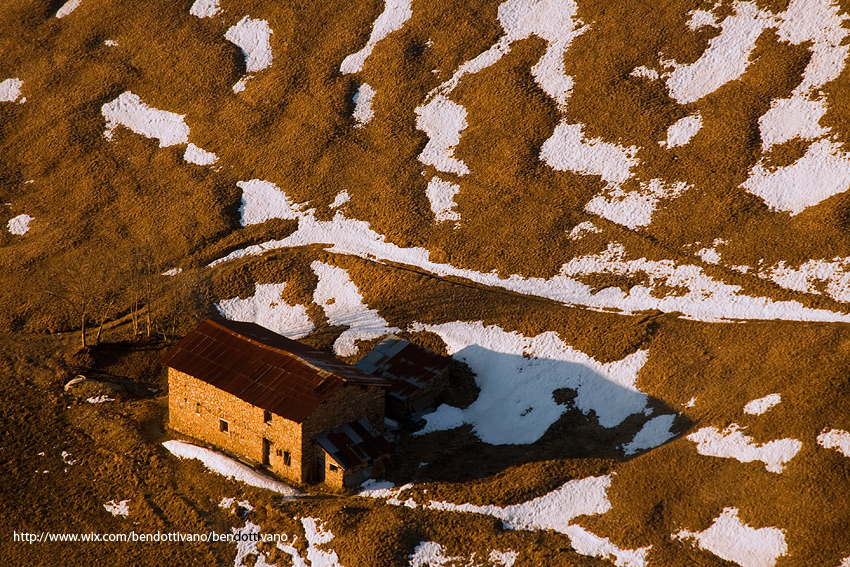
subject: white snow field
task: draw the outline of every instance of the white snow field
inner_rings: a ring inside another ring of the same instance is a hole
[[[190,9],[190,14],[200,18],[206,18],[213,17],[221,11],[219,0],[196,0]]]
[[[24,235],[29,231],[31,222],[34,218],[26,214],[20,214],[10,219],[7,224],[8,231],[12,234],[17,235]]]
[[[129,504],[130,500],[126,499],[119,502],[114,501],[116,500],[111,500],[103,505],[104,508],[114,516],[128,517],[130,512],[129,508]]]
[[[454,210],[456,205],[454,198],[460,190],[460,186],[456,184],[434,177],[429,182],[426,191],[426,195],[429,200],[431,209],[438,223],[449,221],[460,221],[460,214]]]
[[[56,17],[60,19],[67,16],[80,6],[81,0],[69,0],[64,4],[63,4],[57,12]]]
[[[727,561],[731,561],[743,567],[773,567],[777,559],[787,553],[788,549],[785,539],[784,530],[774,527],[754,528],[747,525],[738,517],[739,509],[727,506],[707,530],[694,533],[684,529],[673,535],[674,538],[689,541]]]
[[[180,459],[198,459],[210,470],[228,478],[236,480],[252,486],[272,491],[287,496],[294,496],[300,494],[297,490],[281,482],[274,480],[259,473],[239,462],[229,458],[215,451],[177,440],[170,440],[162,443],[165,448]]]
[[[827,449],[834,449],[846,457],[850,458],[850,432],[837,429],[832,429],[829,431],[825,431],[820,434],[817,439],[818,444]]]
[[[761,415],[773,407],[781,402],[781,394],[775,393],[751,401],[746,404],[743,409],[744,413],[754,415]]]
[[[829,260],[809,260],[796,268],[792,268],[786,265],[785,261],[781,261],[774,266],[762,269],[759,273],[761,277],[768,279],[787,289],[815,294],[820,292],[840,302],[850,302],[850,258],[836,258]]]
[[[273,32],[266,20],[252,18],[246,16],[227,30],[225,34],[226,39],[240,48],[245,56],[246,66],[246,73],[232,88],[235,94],[244,90],[247,82],[255,73],[271,66],[273,58],[270,41],[270,37]]]
[[[850,322],[850,315],[822,309],[808,308],[795,301],[776,301],[769,298],[744,295],[740,286],[727,284],[707,276],[699,266],[688,264],[676,264],[673,260],[653,261],[645,259],[625,260],[626,248],[613,242],[604,253],[576,258],[563,265],[560,273],[548,279],[512,275],[504,278],[494,272],[485,273],[429,261],[429,251],[423,248],[403,248],[386,241],[385,237],[372,230],[367,222],[347,218],[339,211],[331,221],[320,221],[306,204],[296,204],[271,182],[256,179],[236,184],[243,189],[241,212],[243,226],[253,225],[272,218],[298,219],[298,229],[284,239],[269,241],[237,250],[210,263],[209,268],[238,258],[262,254],[270,250],[321,243],[328,244],[328,252],[347,254],[379,262],[388,261],[415,267],[438,276],[455,276],[481,284],[505,289],[522,294],[550,299],[568,305],[600,310],[613,308],[624,313],[656,309],[666,312],[679,312],[692,319],[706,321],[763,319]],[[607,288],[594,293],[589,285],[581,283],[575,276],[592,273],[636,274],[639,270],[647,273],[654,284],[685,287],[688,291],[685,295],[657,297],[652,295],[652,288],[639,285],[632,287],[627,294],[618,288]]]
[[[475,553],[470,556],[451,556],[447,555],[445,547],[436,542],[430,541],[423,541],[414,549],[414,553],[408,557],[410,567],[439,567],[457,565],[465,565],[469,567],[476,567],[486,564],[475,561]],[[492,550],[488,557],[482,561],[488,561],[490,565],[505,567],[512,567],[518,556],[517,552],[512,551],[504,552]]]
[[[346,57],[339,68],[342,74],[356,73],[361,71],[366,60],[369,56],[377,43],[394,31],[400,30],[403,25],[412,15],[411,0],[385,0],[384,10],[374,22],[371,34],[366,44],[361,50]]]
[[[608,539],[599,537],[572,521],[579,516],[603,514],[612,508],[606,493],[611,483],[611,475],[566,481],[560,488],[539,497],[519,504],[507,506],[460,504],[436,501],[431,501],[422,508],[453,512],[482,514],[501,519],[507,529],[531,531],[552,530],[567,535],[575,552],[583,555],[608,559],[620,567],[645,567],[650,546],[634,549],[621,549]],[[377,488],[360,491],[359,496],[385,499],[388,504],[405,506],[415,508],[419,506],[411,499],[400,501],[398,495],[413,485],[406,485],[395,489]],[[434,547],[428,551],[437,551]]]
[[[114,100],[103,105],[101,110],[106,122],[106,128],[103,135],[108,139],[113,139],[115,129],[119,126],[124,126],[136,133],[149,138],[158,139],[160,147],[166,147],[174,145],[187,143],[190,131],[184,120],[185,116],[149,107],[136,95],[129,91],[125,91]]]
[[[647,360],[647,351],[639,351],[619,361],[602,364],[585,354],[563,343],[553,331],[530,337],[506,331],[497,326],[486,326],[481,322],[457,322],[435,325],[413,324],[413,330],[431,332],[440,336],[446,344],[448,353],[467,364],[475,374],[480,393],[475,402],[464,410],[445,404],[424,417],[426,424],[417,434],[456,428],[471,423],[475,435],[485,442],[494,445],[535,443],[555,423],[568,408],[555,402],[552,392],[562,388],[576,389],[575,407],[584,413],[595,412],[600,425],[610,428],[619,425],[626,417],[644,411],[648,398],[635,387],[638,373]]]
[[[764,464],[767,471],[779,474],[783,471],[786,464],[795,456],[802,446],[800,440],[790,439],[778,439],[762,444],[757,443],[750,437],[742,433],[740,426],[733,424],[722,431],[714,427],[705,427],[687,436],[687,439],[697,444],[697,452],[703,455],[724,458],[732,458],[744,463],[754,461],[760,461]]]
[[[662,144],[669,148],[677,147],[685,145],[698,133],[702,126],[702,119],[699,113],[687,116],[679,120],[669,127],[667,131],[667,139]]]
[[[374,112],[372,106],[372,101],[376,92],[369,84],[363,83],[357,90],[353,96],[353,100],[355,107],[352,115],[356,122],[356,126],[361,128],[368,124],[374,116]]]
[[[676,415],[674,414],[663,414],[655,417],[646,422],[641,429],[629,443],[624,444],[622,448],[625,455],[629,456],[644,450],[655,448],[665,443],[676,436],[671,431]]]
[[[593,197],[585,206],[585,211],[589,212],[626,227],[636,229],[648,226],[652,220],[652,216],[660,201],[676,197],[690,187],[684,182],[666,184],[660,179],[653,179],[648,182],[641,183],[639,191],[624,191],[619,184],[612,184],[602,192]]]
[[[462,176],[470,173],[467,165],[461,160],[454,157],[454,149],[459,142],[463,131],[468,125],[466,121],[467,110],[462,106],[439,94],[426,104],[415,109],[417,129],[424,131],[430,140],[417,158],[425,165],[431,165],[439,171]]]
[[[255,291],[254,295],[244,299],[238,297],[222,300],[215,305],[221,315],[231,320],[256,323],[273,331],[292,339],[298,339],[307,336],[314,330],[315,326],[308,315],[306,306],[301,305],[291,306],[281,299],[281,295],[286,283],[278,284],[255,284]]]
[[[189,143],[183,157],[185,161],[198,165],[202,165],[202,166],[215,164],[219,158],[214,153],[206,151],[192,143]]]
[[[16,78],[10,78],[0,82],[0,102],[16,102],[22,95],[21,87],[23,86],[23,80]],[[25,99],[20,101],[24,102]]]

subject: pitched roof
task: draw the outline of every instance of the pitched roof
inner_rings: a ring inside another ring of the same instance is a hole
[[[383,377],[392,383],[388,392],[392,396],[401,400],[406,400],[421,389],[426,387],[442,376],[451,363],[450,359],[392,335],[380,343],[355,364],[356,367],[372,375]]]
[[[356,421],[347,423],[333,430],[319,434],[313,438],[328,454],[331,458],[345,470],[372,463],[381,457],[391,454],[393,448],[389,441],[373,428],[366,418],[361,418]]]
[[[345,384],[388,386],[388,382],[365,373],[327,354],[277,334],[257,324],[208,318],[165,354],[159,363],[190,375],[225,391],[253,405],[296,422],[302,422],[333,393]]]

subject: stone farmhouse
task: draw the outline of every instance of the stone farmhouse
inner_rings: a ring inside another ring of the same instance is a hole
[[[264,467],[276,475],[297,485],[320,483],[332,488],[354,486],[383,473],[393,448],[383,435],[385,412],[385,391],[392,386],[391,382],[344,363],[330,355],[284,337],[253,323],[208,319],[187,335],[164,356],[160,363],[168,368],[169,398],[169,425],[174,430]]]

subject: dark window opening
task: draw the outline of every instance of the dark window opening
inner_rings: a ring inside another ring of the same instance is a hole
[[[270,465],[271,442],[263,437],[262,442],[262,464],[266,466]]]
[[[270,411],[265,410],[263,416],[264,422],[266,423],[270,423],[272,419],[272,415]]]
[[[291,455],[288,451],[284,451],[283,454],[284,463],[287,467],[291,465]]]
[[[229,425],[227,421],[223,420],[220,420],[220,431],[223,432],[228,432]]]
[[[201,413],[201,404],[202,403],[198,402],[196,404],[195,410],[198,415],[202,414]]]
[[[283,450],[281,449],[277,449],[276,451],[276,455],[279,457],[283,456]]]
[[[338,468],[337,466],[333,464],[329,464],[329,470],[333,472],[338,470]]]

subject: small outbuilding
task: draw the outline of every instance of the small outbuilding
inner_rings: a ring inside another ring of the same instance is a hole
[[[208,319],[187,335],[162,358],[161,363],[168,368],[169,396],[169,425],[174,430],[263,466],[280,477],[296,484],[323,483],[334,488],[355,485],[384,471],[393,447],[383,437],[385,410],[385,391],[393,385],[390,381],[347,364],[328,354],[284,337],[253,323]]]
[[[415,414],[435,405],[448,386],[450,359],[393,335],[380,343],[355,364],[355,367],[369,374],[385,379],[389,384],[386,394],[386,414],[391,418],[405,420]]]

